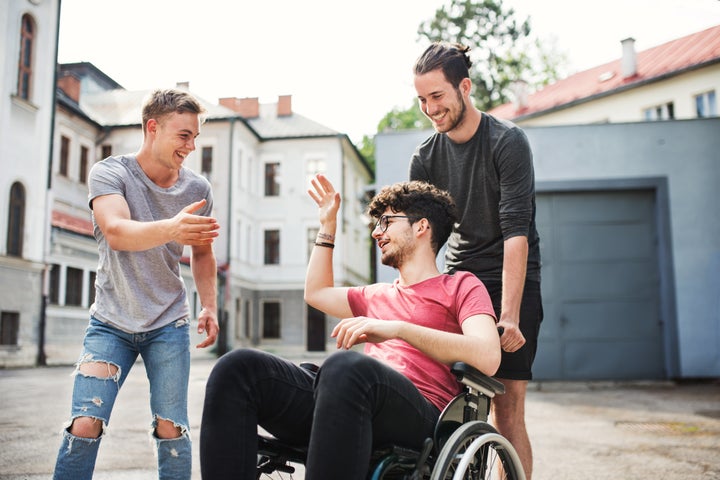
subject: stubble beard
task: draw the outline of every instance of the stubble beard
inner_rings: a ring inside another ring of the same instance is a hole
[[[461,125],[465,118],[467,108],[462,96],[458,90],[457,93],[457,98],[460,105],[460,110],[457,116],[454,118],[451,117],[452,123],[448,126],[444,128],[439,128],[433,123],[435,130],[439,133],[447,133],[457,128]]]

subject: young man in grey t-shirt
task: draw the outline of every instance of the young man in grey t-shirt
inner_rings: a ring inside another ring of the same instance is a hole
[[[192,455],[187,410],[187,402],[190,359],[189,340],[190,309],[180,269],[180,260],[186,245],[192,249],[191,266],[194,280],[203,307],[198,318],[198,332],[208,335],[197,347],[203,348],[213,344],[218,336],[216,277],[216,261],[212,245],[218,234],[218,221],[211,217],[213,200],[209,181],[182,166],[186,156],[195,149],[195,139],[200,131],[204,109],[195,98],[180,90],[154,91],[142,108],[143,144],[137,153],[107,158],[93,166],[89,176],[89,205],[93,212],[94,234],[98,244],[99,261],[96,279],[96,294],[75,375],[70,422],[64,430],[53,479],[83,480],[92,478],[100,442],[108,423],[119,390],[138,356],[142,356],[150,384],[152,435],[155,441],[160,479],[187,480],[191,478]]]

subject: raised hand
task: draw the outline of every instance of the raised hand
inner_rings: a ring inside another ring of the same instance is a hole
[[[324,224],[328,221],[335,221],[336,217],[341,201],[340,193],[336,192],[331,182],[322,174],[317,174],[311,182],[313,188],[307,190],[310,197],[315,201],[319,208],[319,219],[321,224]]]

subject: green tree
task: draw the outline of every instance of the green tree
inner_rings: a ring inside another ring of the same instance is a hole
[[[470,74],[475,88],[473,94],[477,106],[482,110],[488,110],[495,106],[506,103],[512,99],[511,91],[515,82],[525,82],[531,90],[557,80],[560,67],[565,61],[564,56],[552,49],[553,45],[530,37],[531,27],[530,18],[518,19],[513,8],[504,8],[501,0],[451,0],[448,4],[437,9],[433,18],[422,23],[418,30],[418,36],[431,42],[440,41],[457,42],[471,47],[470,56],[473,63]]]
[[[377,131],[380,132],[396,130],[418,129],[431,128],[432,125],[428,118],[424,115],[420,109],[417,101],[414,98],[410,103],[410,107],[406,109],[396,107],[385,115],[378,124]]]
[[[375,172],[376,166],[374,137],[363,135],[363,137],[359,144],[356,147],[360,153],[365,159],[368,163],[374,173]]]

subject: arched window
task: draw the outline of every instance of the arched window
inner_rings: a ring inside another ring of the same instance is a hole
[[[6,246],[7,255],[11,256],[22,257],[23,248],[24,226],[25,204],[25,190],[22,184],[16,182],[11,186],[10,194],[7,236],[7,248]]]
[[[32,75],[32,68],[34,53],[35,23],[33,19],[29,14],[25,14],[22,18],[20,48],[18,63],[18,74],[17,95],[26,100],[30,100]]]

